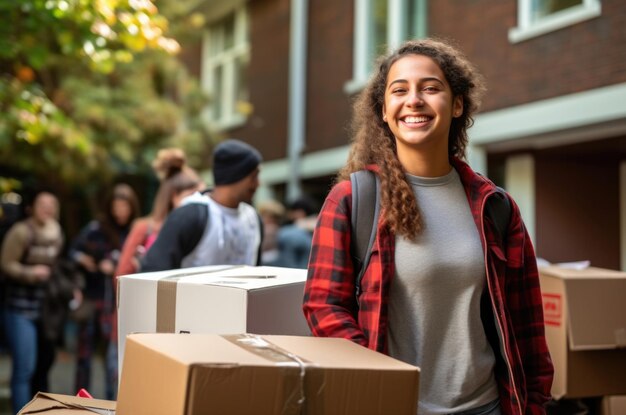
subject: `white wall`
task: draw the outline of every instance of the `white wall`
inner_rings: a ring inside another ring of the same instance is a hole
[[[536,210],[535,191],[535,168],[534,157],[529,154],[523,154],[510,157],[506,160],[505,167],[505,188],[511,195],[519,206],[521,214],[527,229],[534,244],[536,245],[536,219],[535,214]]]

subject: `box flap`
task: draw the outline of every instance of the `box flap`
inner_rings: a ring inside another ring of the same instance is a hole
[[[262,338],[278,346],[291,351],[305,361],[315,362],[316,366],[335,369],[347,368],[354,369],[374,369],[378,370],[419,371],[417,367],[403,362],[341,338],[318,338],[307,336],[262,335]]]
[[[118,280],[134,279],[137,280],[150,280],[157,281],[164,278],[172,278],[177,279],[189,276],[205,274],[222,271],[226,269],[242,267],[243,266],[223,265],[211,265],[207,266],[195,267],[188,268],[149,272],[139,273],[123,275],[118,277]]]
[[[60,415],[64,414],[73,415],[91,415],[95,414],[106,415],[115,415],[116,406],[116,402],[96,399],[91,399],[65,395],[38,392],[32,400],[18,413],[19,415],[38,414],[52,413]]]
[[[590,278],[595,279],[601,278],[608,279],[626,279],[626,272],[612,270],[600,268],[592,267],[581,269],[574,269],[565,267],[561,267],[557,265],[551,265],[553,266],[540,267],[539,271],[543,274],[568,280],[573,279],[586,279]]]
[[[593,350],[626,348],[626,300],[626,274],[621,272],[619,276],[614,273],[603,273],[595,275],[584,272],[588,276],[584,277],[575,274],[565,282],[565,297],[567,302],[569,343],[571,350]]]
[[[132,334],[128,336],[128,340],[141,345],[144,350],[155,350],[171,359],[188,366],[197,364],[221,366],[226,365],[234,365],[273,366],[273,362],[251,353],[242,347],[233,347],[233,343],[223,336],[212,334],[166,334],[145,333],[141,334]]]
[[[602,415],[626,415],[626,395],[614,395],[612,396],[604,396],[602,400]]]
[[[239,266],[208,273],[199,274],[182,277],[177,279],[179,284],[217,285],[246,290],[252,290],[281,285],[298,284],[306,280],[307,276],[307,269],[302,269],[261,266],[256,267],[248,266]]]

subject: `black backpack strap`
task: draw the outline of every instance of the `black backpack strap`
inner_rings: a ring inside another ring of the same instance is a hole
[[[258,266],[263,265],[262,262],[262,254],[263,242],[265,235],[265,233],[263,221],[257,209],[256,214],[258,220],[259,228],[259,245],[257,251],[257,261],[256,265]]]
[[[361,280],[369,262],[376,235],[379,213],[380,215],[380,186],[379,179],[376,174],[368,170],[361,170],[350,174],[352,190],[351,233],[351,254],[353,258],[354,272],[356,276],[355,281],[356,296],[358,297],[361,292]]]
[[[507,231],[511,218],[511,209],[512,211],[511,203],[505,192],[501,187],[497,187],[496,193],[491,196],[488,201],[485,208],[487,217],[490,218],[503,247],[504,249],[507,239]]]

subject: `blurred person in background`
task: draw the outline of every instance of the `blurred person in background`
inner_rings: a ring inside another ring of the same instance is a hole
[[[69,254],[85,277],[84,300],[74,313],[78,328],[76,373],[75,386],[77,391],[83,388],[89,390],[91,375],[92,359],[100,340],[105,350],[105,399],[115,400],[117,388],[117,356],[109,347],[112,332],[115,303],[112,281],[122,247],[129,232],[131,224],[139,215],[139,204],[135,192],[129,185],[122,183],[114,186],[101,218],[89,222],[72,242]]]
[[[314,201],[309,196],[302,196],[289,204],[287,213],[288,223],[284,225],[278,230],[277,237],[277,243],[279,255],[275,265],[283,267],[298,268],[307,268],[312,244],[313,231],[317,220],[317,209]]]
[[[24,217],[24,212],[22,200],[22,196],[15,192],[7,192],[0,195],[0,248],[6,235],[13,225]],[[6,283],[0,266],[0,354],[7,351],[6,333],[4,326],[5,291]]]
[[[259,185],[259,165],[262,160],[261,154],[255,148],[240,140],[230,139],[222,142],[215,147],[213,154],[213,172],[215,188],[205,193],[198,192],[186,198],[181,206],[169,214],[156,240],[146,254],[141,263],[141,272],[156,271],[208,265],[259,265],[261,258],[261,247],[263,236],[263,229],[259,215],[251,205],[253,197]]]
[[[3,275],[6,277],[5,320],[7,339],[12,358],[11,395],[13,410],[16,414],[27,403],[37,391],[48,391],[47,377],[54,360],[54,343],[44,334],[43,317],[48,283],[54,278],[53,269],[62,250],[64,237],[58,221],[59,205],[57,197],[48,191],[40,191],[35,196],[30,207],[30,216],[14,224],[5,236],[2,246],[0,261]]]
[[[279,255],[277,240],[278,231],[283,222],[285,211],[284,205],[276,200],[271,199],[260,202],[257,208],[263,223],[264,238],[261,248],[262,252],[261,257],[261,264],[271,266],[275,265]]]
[[[168,214],[180,205],[183,199],[197,191],[202,190],[205,186],[199,176],[193,169],[186,165],[186,156],[182,150],[175,148],[167,148],[159,151],[152,165],[155,172],[160,181],[160,184],[153,203],[152,209],[149,215],[135,220],[123,245],[119,261],[115,273],[115,277],[112,281],[114,294],[117,292],[117,277],[138,272],[141,259],[156,239],[163,224]],[[119,372],[119,368],[113,364],[113,360],[117,361],[117,312],[114,306],[113,313],[111,335],[108,356],[111,371]],[[117,375],[112,376],[117,379]]]
[[[199,176],[193,169],[186,165],[186,156],[182,150],[175,148],[167,148],[159,151],[153,163],[153,168],[160,181],[160,185],[156,194],[150,214],[134,221],[129,234],[123,246],[115,274],[117,276],[131,274],[137,272],[139,268],[139,262],[156,239],[163,224],[169,213],[180,205],[184,198],[198,191],[203,190],[205,186]]]

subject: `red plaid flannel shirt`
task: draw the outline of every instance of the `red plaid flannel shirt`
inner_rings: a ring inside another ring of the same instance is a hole
[[[534,249],[522,221],[517,205],[512,201],[512,213],[507,235],[506,250],[502,249],[489,218],[483,214],[486,199],[495,192],[495,185],[487,179],[475,173],[468,165],[457,159],[451,159],[452,163],[460,175],[481,240],[486,248],[485,259],[491,303],[500,339],[500,350],[494,350],[501,363],[495,366],[503,414],[545,414],[543,404],[549,400],[553,374],[553,368],[545,340],[542,302]],[[362,294],[356,299],[352,259],[350,253],[351,234],[350,230],[351,186],[349,181],[343,181],[334,187],[325,200],[314,234],[303,306],[304,313],[315,336],[347,338],[366,347],[382,352],[387,351],[387,306],[390,284],[394,275],[395,235],[379,220],[376,240],[368,267],[361,282]]]

